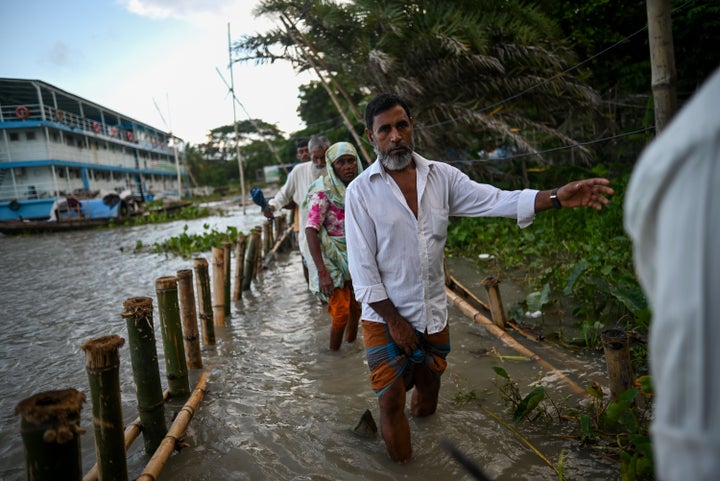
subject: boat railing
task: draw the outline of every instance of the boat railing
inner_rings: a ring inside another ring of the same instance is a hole
[[[0,185],[0,201],[25,200],[30,200],[57,197],[61,193],[55,191],[55,185],[51,182],[41,183],[35,182],[31,183],[15,182],[15,185]]]
[[[95,119],[81,116],[71,112],[55,108],[47,105],[33,104],[26,104],[22,105],[3,105],[0,109],[0,120],[7,121],[39,120],[61,124],[73,130],[78,130],[88,134],[114,139],[119,141],[138,145],[144,148],[169,153],[173,151],[170,146],[169,137],[159,132],[155,133],[145,132],[134,128],[128,129],[126,125],[107,123],[100,119]]]

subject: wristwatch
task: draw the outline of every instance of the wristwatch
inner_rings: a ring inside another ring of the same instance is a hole
[[[557,196],[558,189],[556,188],[551,191],[550,195],[550,199],[553,205],[556,209],[561,209],[562,205],[560,201]]]

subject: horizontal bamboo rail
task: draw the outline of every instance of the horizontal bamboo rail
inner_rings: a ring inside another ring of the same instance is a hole
[[[475,322],[479,324],[510,348],[536,362],[544,368],[549,371],[568,384],[575,393],[584,397],[589,397],[588,392],[567,376],[538,355],[518,342],[505,331],[496,325],[469,303],[448,287],[446,287],[446,294],[449,301]]]
[[[169,429],[167,434],[139,477],[135,481],[156,481],[163,467],[175,449],[176,445],[182,437],[198,406],[203,398],[207,388],[207,380],[209,376],[209,371],[204,371],[197,384],[195,389],[176,417]]]

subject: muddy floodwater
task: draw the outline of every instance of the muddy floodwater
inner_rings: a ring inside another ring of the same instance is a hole
[[[203,346],[203,362],[210,373],[207,392],[186,433],[187,448],[173,454],[162,471],[159,480],[472,480],[472,476],[440,446],[444,440],[450,441],[494,480],[557,480],[557,474],[525,441],[556,465],[560,463],[566,480],[619,480],[619,465],[592,453],[575,438],[563,437],[553,423],[512,423],[512,415],[498,394],[493,366],[503,366],[524,393],[541,383],[558,404],[577,404],[566,384],[533,362],[500,357],[516,354],[454,307],[450,308],[452,350],[442,384],[437,414],[423,419],[409,418],[415,458],[404,466],[390,461],[380,437],[360,437],[352,431],[367,408],[378,421],[377,401],[369,386],[361,333],[357,341],[332,353],[328,348],[330,319],[324,308],[306,289],[297,251],[280,254],[233,307],[224,327],[216,329],[216,346]],[[25,480],[24,454],[15,407],[19,401],[39,392],[72,387],[89,394],[84,352],[79,347],[89,339],[114,333],[127,339],[125,321],[120,317],[125,299],[137,296],[152,296],[163,389],[166,384],[154,280],[192,267],[192,260],[134,249],[139,243],[148,246],[184,232],[201,234],[205,223],[222,232],[230,224],[245,232],[264,221],[255,207],[248,207],[246,215],[236,206],[227,215],[165,224],[24,237],[0,236],[0,271],[2,275],[2,311],[0,335],[0,480]],[[138,415],[128,344],[120,348],[120,377],[124,422],[131,423]],[[602,378],[604,365],[595,355],[577,354],[558,367],[579,381]],[[96,460],[89,398],[82,410],[82,463],[86,473]],[[136,440],[127,454],[130,479],[138,477],[150,457],[144,453],[142,440]],[[462,260],[448,263],[464,285],[475,288],[484,275]],[[505,299],[519,295],[512,287],[500,284]],[[165,413],[169,418],[182,404],[169,403]],[[191,387],[198,381],[200,371],[190,371]],[[478,288],[477,296],[485,300],[485,292]],[[211,261],[209,252],[197,254]]]

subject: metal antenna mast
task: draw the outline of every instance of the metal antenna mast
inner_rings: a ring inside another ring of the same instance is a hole
[[[246,214],[245,197],[245,188],[244,175],[239,143],[238,123],[237,123],[235,99],[234,83],[233,66],[231,40],[230,25],[228,21],[228,47],[230,78],[231,85],[230,86],[230,90],[232,98],[233,110],[233,117],[235,137],[236,147],[236,152],[240,177],[241,187],[241,194],[243,214]]]

